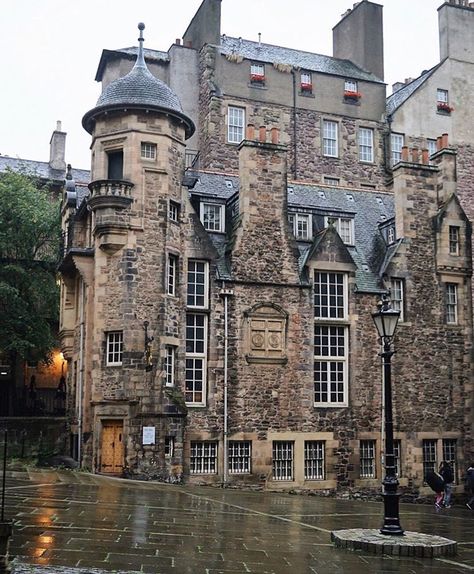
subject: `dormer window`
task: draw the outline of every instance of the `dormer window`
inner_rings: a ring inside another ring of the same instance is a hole
[[[295,238],[299,240],[310,240],[312,235],[311,230],[311,217],[309,214],[293,213],[288,214],[288,219],[289,223],[292,228]]]
[[[204,226],[207,231],[216,232],[224,232],[225,230],[224,208],[225,206],[221,204],[207,203],[200,203],[200,219]]]
[[[345,217],[325,216],[325,228],[332,224],[335,228],[344,243],[350,245],[354,245],[354,219]]]
[[[391,226],[387,228],[387,244],[390,245],[394,243],[396,238],[395,230],[395,226]]]
[[[313,89],[312,80],[312,74],[309,72],[301,72],[300,79],[300,84],[301,92],[304,94],[311,94]]]
[[[250,80],[251,84],[262,86],[265,84],[265,69],[263,64],[252,63],[250,69]]]
[[[449,255],[459,255],[460,249],[459,250],[460,244],[460,231],[458,226],[449,226]]]

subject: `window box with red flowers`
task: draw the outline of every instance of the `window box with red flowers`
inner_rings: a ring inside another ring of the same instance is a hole
[[[362,94],[360,92],[356,91],[345,90],[344,93],[344,97],[346,100],[355,101],[359,101],[359,98],[360,100]]]
[[[250,75],[250,79],[251,83],[262,84],[266,83],[265,82],[265,75],[263,74],[251,73]]]
[[[313,89],[312,83],[306,82],[301,82],[300,86],[301,90],[301,92],[308,93],[312,93],[312,89]]]
[[[450,106],[448,102],[438,101],[437,104],[437,111],[439,112],[444,112],[442,113],[450,114],[453,110],[454,112],[454,108]]]

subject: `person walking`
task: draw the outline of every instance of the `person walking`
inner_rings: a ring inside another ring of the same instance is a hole
[[[474,463],[471,463],[467,471],[466,478],[466,484],[470,497],[466,505],[470,510],[474,510]]]
[[[454,482],[454,475],[453,470],[449,462],[446,461],[442,461],[439,470],[439,474],[443,477],[444,483],[444,492],[443,505],[447,508],[451,508],[451,501],[452,493]]]
[[[426,474],[425,481],[436,494],[435,503],[436,508],[441,508],[441,503],[443,499],[444,491],[444,480],[442,476],[437,472],[433,469]]]

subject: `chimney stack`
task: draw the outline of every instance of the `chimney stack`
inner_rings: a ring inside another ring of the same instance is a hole
[[[52,134],[50,142],[50,153],[49,166],[53,169],[58,170],[65,171],[66,167],[65,159],[65,155],[66,133],[61,130],[61,121],[57,121],[56,129]]]

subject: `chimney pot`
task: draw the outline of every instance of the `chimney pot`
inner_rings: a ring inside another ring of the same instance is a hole
[[[181,45],[181,41],[178,37],[175,41],[176,45]]]
[[[266,142],[266,126],[260,126],[259,131],[259,141],[262,142]]]
[[[412,150],[412,159],[413,163],[419,163],[419,152],[418,148],[414,147]]]
[[[407,162],[409,161],[409,155],[408,146],[402,146],[401,153],[401,157],[402,161]]]
[[[429,164],[429,150],[425,148],[423,149],[422,150],[422,164],[427,165]]]
[[[440,149],[444,149],[448,148],[448,135],[447,133],[443,133],[441,137],[441,142],[442,148]]]
[[[271,127],[271,143],[274,144],[278,144],[279,142],[279,130],[277,127],[273,127],[272,129]]]
[[[437,146],[437,151],[441,150],[442,148],[442,136],[438,136],[436,141],[437,143],[436,148]]]
[[[247,126],[246,133],[246,139],[249,140],[254,140],[255,138],[255,127],[254,125],[249,123]]]

